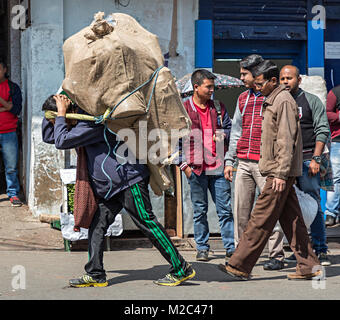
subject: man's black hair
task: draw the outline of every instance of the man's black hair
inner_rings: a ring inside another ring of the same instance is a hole
[[[214,74],[209,71],[205,69],[198,69],[192,73],[191,80],[191,81],[193,88],[195,84],[196,84],[200,86],[203,82],[206,79],[211,80],[215,80],[216,78],[216,76]]]
[[[256,77],[262,74],[263,74],[263,78],[266,80],[271,80],[274,76],[279,82],[279,76],[280,72],[279,69],[272,61],[268,60],[264,60],[264,61],[255,67],[254,68],[252,72],[254,77]]]
[[[247,70],[252,71],[253,68],[263,62],[264,60],[261,55],[253,54],[243,58],[240,62],[240,67]]]
[[[45,101],[42,106],[42,111],[53,111],[57,112],[57,108],[55,98],[54,100],[54,95],[52,95],[48,97]]]
[[[56,112],[58,111],[56,103],[56,101],[54,98],[55,95],[50,95],[45,101],[42,106],[42,111],[52,111]],[[72,103],[71,103],[67,110],[68,111],[73,111],[77,109],[78,108],[76,104]]]
[[[8,67],[6,62],[4,58],[0,58],[0,64],[4,67],[2,68],[6,68],[7,71],[5,75],[5,78],[9,78],[8,73]]]

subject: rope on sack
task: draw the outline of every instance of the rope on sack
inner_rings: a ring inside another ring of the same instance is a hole
[[[107,178],[109,179],[109,183],[110,187],[104,198],[107,199],[112,189],[112,180],[106,172],[104,168],[104,165],[111,152],[111,148],[107,138],[107,131],[108,131],[115,136],[117,141],[115,146],[112,152],[117,157],[123,160],[123,161],[116,169],[117,172],[123,165],[127,163],[125,158],[118,155],[116,151],[119,145],[119,141],[120,139],[116,133],[108,128],[106,120],[109,118],[110,120],[128,118],[126,117],[111,117],[112,113],[116,110],[121,103],[133,94],[139,90],[150,82],[155,78],[152,89],[146,109],[145,114],[147,114],[150,108],[152,97],[153,97],[159,73],[163,66],[157,68],[150,78],[150,79],[145,82],[131,92],[112,108],[113,109],[108,108],[105,113],[101,116],[95,117],[95,123],[104,123],[104,138],[108,147],[109,151],[102,163],[101,166],[102,171]]]
[[[123,160],[123,162],[116,169],[117,172],[120,169],[122,165],[126,164],[127,162],[125,158],[120,156],[116,153],[117,147],[118,149],[120,139],[116,133],[108,128],[107,123],[107,119],[112,120],[123,119],[135,116],[137,115],[131,115],[123,117],[111,117],[112,113],[118,108],[120,104],[132,95],[145,86],[155,78],[154,82],[147,106],[144,115],[148,113],[150,108],[152,97],[153,97],[160,70],[164,67],[160,65],[154,72],[148,80],[139,86],[131,92],[116,104],[112,109],[108,108],[103,115],[98,116],[94,116],[81,114],[68,113],[64,116],[68,119],[80,120],[87,121],[93,121],[97,124],[104,124],[104,139],[108,147],[108,153],[101,164],[101,168],[104,175],[108,178],[110,183],[110,187],[107,193],[103,199],[107,199],[112,189],[112,180],[105,170],[104,165],[111,152],[111,147],[108,141],[107,135],[107,131],[108,131],[115,136],[117,141],[115,146],[112,151],[115,156]],[[51,119],[57,117],[57,112],[51,111],[45,111],[45,115],[46,119]]]
[[[109,117],[111,119],[109,120],[122,119],[127,117],[111,117],[112,113],[117,109],[119,105],[133,94],[138,91],[143,87],[153,80],[154,77],[155,79],[150,97],[147,105],[145,114],[148,113],[150,106],[152,97],[154,93],[155,86],[158,78],[159,73],[163,66],[161,66],[156,69],[152,75],[148,80],[138,87],[131,92],[121,100],[112,108],[108,108],[104,114],[105,115],[97,116],[95,118],[96,123],[101,123],[105,122]]]

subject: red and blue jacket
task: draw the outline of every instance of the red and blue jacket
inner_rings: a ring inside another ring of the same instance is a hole
[[[20,88],[17,84],[7,79],[0,83],[0,94],[1,98],[8,102],[12,100],[13,106],[10,111],[0,112],[0,134],[4,133],[8,133],[16,131],[17,127],[18,117],[22,109],[22,96]],[[1,103],[0,107],[2,107]]]
[[[189,137],[181,139],[179,146],[179,150],[181,155],[179,159],[179,167],[183,172],[187,166],[191,167],[195,174],[201,175],[205,167],[204,159],[205,159],[202,134],[202,128],[201,119],[199,113],[194,105],[192,97],[184,102],[184,106],[192,122],[191,131],[191,135]],[[209,100],[207,108],[210,113],[212,128],[211,127],[212,133],[216,133],[218,130],[222,130],[225,136],[223,149],[222,152],[221,166],[223,167],[223,157],[228,148],[230,132],[231,130],[231,120],[227,112],[223,103],[220,103],[221,109],[221,118],[219,117],[213,100]],[[218,161],[218,152],[216,152],[216,161]]]

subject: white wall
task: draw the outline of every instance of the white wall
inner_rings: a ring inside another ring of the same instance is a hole
[[[26,184],[25,188],[28,204],[33,214],[38,215],[43,213],[54,214],[59,211],[61,195],[61,184],[58,170],[64,166],[64,155],[61,151],[56,152],[55,148],[42,142],[41,131],[41,123],[43,116],[41,106],[47,97],[58,89],[63,78],[63,58],[61,50],[61,46],[63,39],[63,0],[36,0],[31,2],[32,26],[21,33],[22,88],[24,101],[23,122],[23,153],[25,165]]]
[[[25,104],[23,133],[24,137],[24,166],[26,178],[26,194],[29,206],[34,215],[47,214],[55,214],[59,212],[61,201],[61,183],[59,175],[59,169],[65,166],[64,152],[56,151],[54,146],[50,146],[42,142],[41,133],[41,123],[43,114],[40,110],[45,99],[51,94],[55,93],[61,84],[64,77],[64,71],[62,47],[64,40],[92,22],[94,14],[99,11],[104,11],[107,15],[113,12],[122,12],[131,15],[145,28],[158,36],[163,53],[168,52],[171,36],[172,14],[172,0],[131,0],[128,7],[116,6],[114,0],[33,0],[31,4],[31,10],[32,26],[21,34],[22,85]],[[179,55],[169,60],[169,67],[177,78],[193,71],[194,66],[194,40],[195,20],[198,14],[198,0],[178,0],[178,44],[177,51]]]
[[[75,0],[64,0],[64,39],[66,39],[83,28],[87,26],[92,22],[94,14],[101,10],[107,15],[116,12],[120,12],[128,14],[135,18],[144,28],[158,36],[159,41],[163,54],[169,52],[169,44],[171,37],[172,16],[173,0],[131,0],[128,7],[116,6],[114,0],[99,0],[95,1]],[[195,21],[198,16],[198,0],[178,0],[178,45],[177,50],[178,56],[169,60],[169,67],[177,79],[192,71],[194,67],[195,31]]]

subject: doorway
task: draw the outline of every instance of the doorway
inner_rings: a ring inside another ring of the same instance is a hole
[[[239,88],[231,88],[215,91],[214,98],[221,101],[226,107],[228,114],[232,118],[234,114],[237,102],[238,97],[243,91],[247,90],[244,86]],[[227,75],[238,78],[240,77],[240,70],[239,63],[241,59],[215,59],[214,62],[213,69],[214,73],[226,74]],[[292,59],[275,59],[269,59],[277,65],[279,69],[285,65],[294,63]]]

